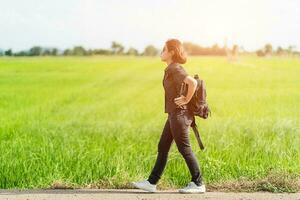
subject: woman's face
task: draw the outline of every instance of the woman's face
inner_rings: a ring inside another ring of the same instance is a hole
[[[172,59],[173,54],[172,53],[174,52],[170,51],[172,52],[169,52],[166,45],[164,45],[163,50],[161,52],[160,56],[162,61],[167,61]]]

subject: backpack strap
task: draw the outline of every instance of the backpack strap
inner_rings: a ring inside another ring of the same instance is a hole
[[[196,124],[195,121],[193,121],[194,125],[195,126],[191,126],[195,135],[199,146],[201,150],[204,150],[205,148],[201,139],[200,134],[199,132]]]
[[[196,125],[195,116],[193,116],[193,120],[191,124],[191,128],[192,127],[198,126]]]

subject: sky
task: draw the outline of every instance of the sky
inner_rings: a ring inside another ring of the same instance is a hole
[[[24,1],[18,0],[0,0],[0,49],[6,49],[11,48],[15,51],[24,50],[36,45],[46,47],[71,48],[76,45],[81,45],[86,48],[110,48],[112,41],[120,42],[127,49],[132,46],[141,52],[149,43],[161,49],[168,38],[176,38],[184,42],[192,42],[204,46],[210,46],[216,43],[223,46],[226,40],[228,46],[236,44],[250,51],[256,50],[263,47],[267,43],[271,43],[274,47],[281,46],[285,48],[292,44],[300,51],[300,0],[208,0],[98,0],[28,0]]]

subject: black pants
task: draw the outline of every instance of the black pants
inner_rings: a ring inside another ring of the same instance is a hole
[[[179,151],[183,157],[189,169],[190,173],[192,177],[191,181],[192,181],[197,185],[202,185],[202,180],[201,173],[196,157],[192,151],[189,139],[189,128],[194,118],[194,116],[187,110],[178,109],[174,112],[168,114],[168,118],[165,123],[163,131],[158,144],[158,153],[155,165],[154,166],[148,179],[147,180],[152,184],[156,184],[160,179],[165,167],[167,160],[169,150],[174,140],[176,144]]]

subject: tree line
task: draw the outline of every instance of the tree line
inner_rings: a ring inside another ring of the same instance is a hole
[[[117,42],[113,41],[110,48],[108,49],[99,48],[91,49],[86,49],[82,46],[75,46],[72,48],[68,48],[63,50],[56,48],[49,48],[38,46],[34,46],[27,50],[23,50],[14,52],[12,49],[2,50],[0,48],[0,56],[78,56],[99,55],[127,55],[142,56],[144,55],[149,56],[153,56],[157,55],[159,51],[155,46],[151,45],[146,46],[143,52],[139,52],[136,48],[131,47],[126,51],[125,52],[125,47],[121,44]]]
[[[274,49],[272,45],[269,43],[267,43],[264,47],[256,51],[256,55],[260,57],[275,55],[281,56],[284,55],[300,55],[300,52],[296,51],[296,47],[291,45],[286,48],[284,48],[280,46],[277,47],[277,49]]]
[[[124,46],[120,42],[112,41],[110,48],[106,49],[100,48],[90,49],[86,49],[81,46],[76,46],[62,50],[57,48],[49,48],[38,46],[34,46],[27,50],[23,50],[14,52],[12,49],[2,50],[0,48],[0,56],[78,56],[101,55],[122,55],[145,56],[154,56],[158,55],[162,50],[157,48],[153,45],[147,45],[141,53],[136,48],[130,47],[126,50]],[[229,48],[225,45],[221,47],[217,44],[215,44],[210,47],[204,47],[194,43],[188,42],[183,42],[183,46],[189,55],[206,55],[229,56],[236,55],[239,53],[249,53],[244,50],[243,47],[240,47],[236,44]],[[272,44],[265,44],[264,48],[260,49],[255,52],[257,56],[278,55],[300,55],[300,53],[296,51],[294,46],[290,46],[287,48],[278,47],[277,50],[273,50]]]

